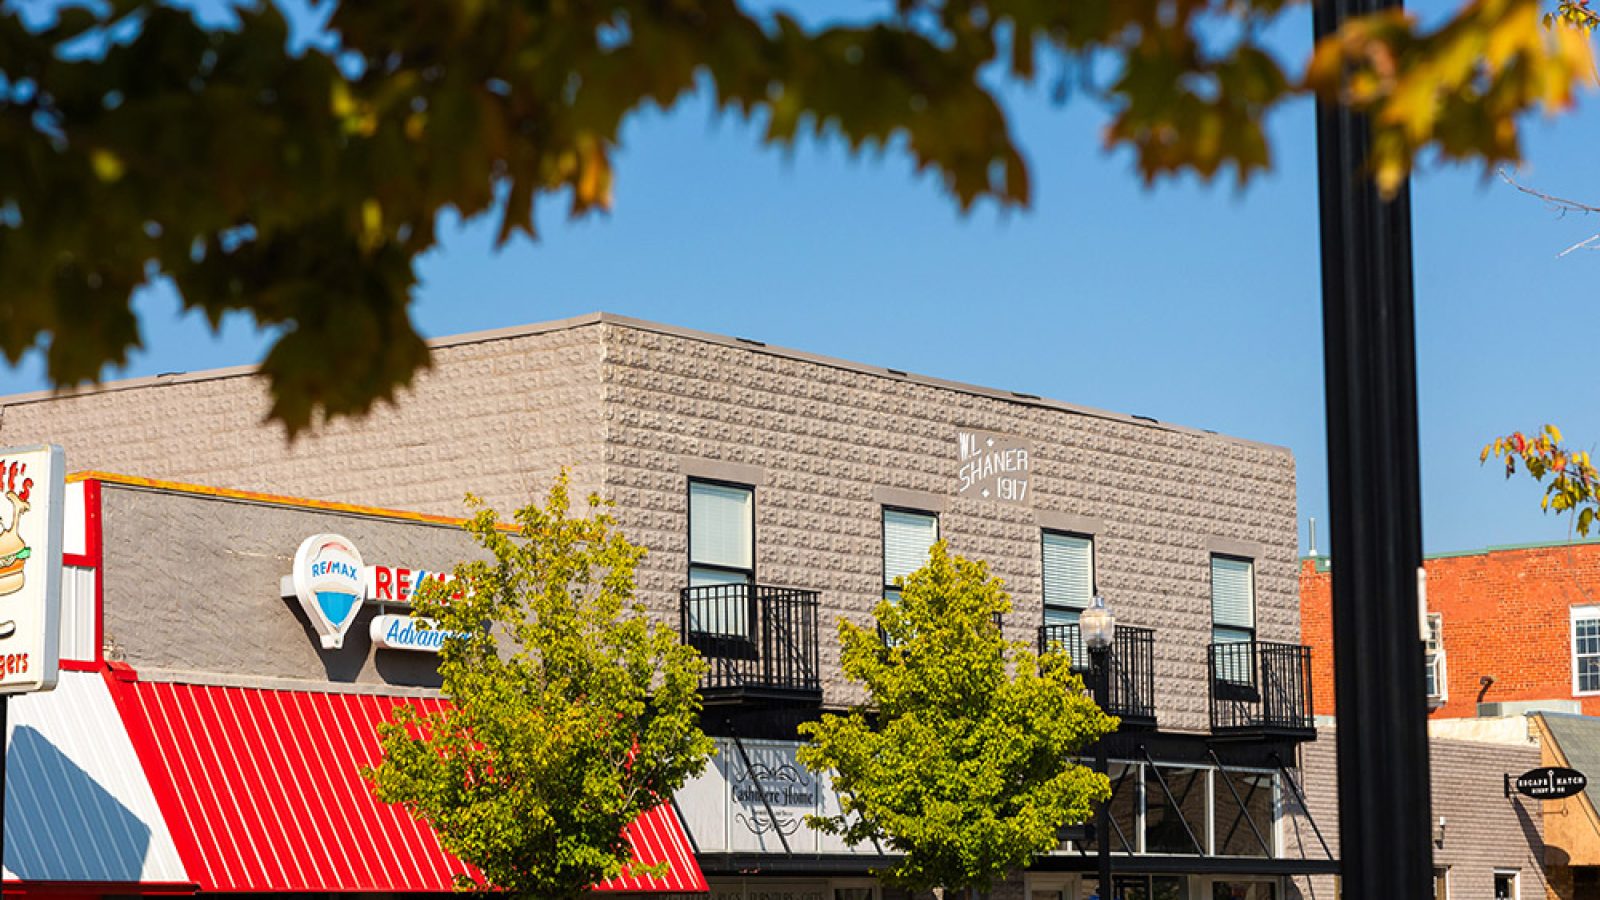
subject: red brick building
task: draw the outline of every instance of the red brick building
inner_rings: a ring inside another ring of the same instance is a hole
[[[1430,557],[1425,562],[1430,619],[1437,640],[1430,671],[1431,718],[1462,718],[1498,714],[1493,706],[1480,711],[1479,704],[1514,704],[1532,701],[1575,701],[1585,715],[1600,715],[1600,543],[1588,542],[1500,548]],[[1302,559],[1300,574],[1302,641],[1312,647],[1314,706],[1319,715],[1334,715],[1330,561],[1326,556]]]

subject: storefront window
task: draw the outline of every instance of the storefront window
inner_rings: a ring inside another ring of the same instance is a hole
[[[1115,853],[1133,853],[1138,851],[1139,765],[1112,763],[1109,768],[1109,776],[1113,793],[1108,808],[1110,823],[1108,830],[1111,850]],[[1098,846],[1095,841],[1087,843],[1086,852],[1094,853]]]
[[[1269,881],[1220,881],[1212,883],[1212,900],[1276,900],[1276,885]]]
[[[1146,806],[1145,819],[1145,852],[1153,854],[1204,854],[1208,846],[1207,817],[1209,801],[1209,769],[1157,766],[1146,768],[1145,783]]]
[[[1270,857],[1273,843],[1273,806],[1274,776],[1268,773],[1261,773],[1221,770],[1216,773],[1217,782],[1214,790],[1216,839],[1215,851],[1218,855],[1244,857]]]

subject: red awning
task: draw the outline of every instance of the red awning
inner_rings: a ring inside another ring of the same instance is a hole
[[[403,702],[428,710],[441,708],[442,700],[144,682],[116,673],[108,676],[112,693],[190,878],[208,892],[450,892],[454,876],[473,871],[442,848],[434,831],[396,806],[378,802],[357,770],[381,759],[375,726]],[[637,860],[648,865],[669,861],[671,870],[661,877],[616,879],[596,886],[596,890],[700,892],[708,890],[680,821],[669,804],[642,815],[626,831]]]

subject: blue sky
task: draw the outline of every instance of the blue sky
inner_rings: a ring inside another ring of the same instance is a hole
[[[896,153],[853,158],[836,145],[806,145],[794,153],[762,148],[755,125],[714,115],[703,101],[636,115],[625,132],[613,213],[570,224],[559,200],[546,203],[539,244],[521,240],[495,253],[490,223],[450,224],[442,248],[425,259],[413,311],[421,331],[433,337],[603,310],[1200,427],[1290,447],[1298,460],[1303,551],[1306,517],[1316,516],[1327,552],[1327,500],[1313,130],[1310,105],[1287,108],[1273,119],[1277,168],[1245,190],[1184,180],[1144,188],[1127,153],[1103,151],[1101,111],[1083,104],[1054,105],[1042,89],[1009,91],[1005,100],[1031,165],[1036,197],[1029,211],[1004,213],[982,207],[967,216]],[[1494,433],[1555,421],[1582,447],[1600,441],[1589,315],[1600,273],[1600,252],[1558,253],[1600,230],[1600,217],[1560,217],[1480,170],[1432,165],[1413,183],[1425,546],[1429,553],[1567,538],[1567,521],[1539,513],[1537,486],[1478,465],[1478,450]],[[214,339],[199,316],[181,316],[174,298],[157,289],[140,299],[147,348],[112,378],[242,364],[258,359],[265,341],[239,320]],[[1600,166],[1595,166],[1600,97],[1590,92],[1577,114],[1528,123],[1523,181],[1544,190],[1600,204]],[[37,358],[0,370],[0,394],[44,387]],[[1298,14],[1281,23],[1279,42],[1286,53],[1304,53],[1310,17]],[[876,4],[842,3],[845,12]]]

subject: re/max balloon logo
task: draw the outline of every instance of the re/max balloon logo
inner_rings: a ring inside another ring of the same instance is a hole
[[[296,553],[291,578],[295,594],[325,649],[341,648],[344,636],[360,609],[363,596],[362,572],[364,567],[359,552],[348,539],[336,534],[320,534],[305,538]]]

